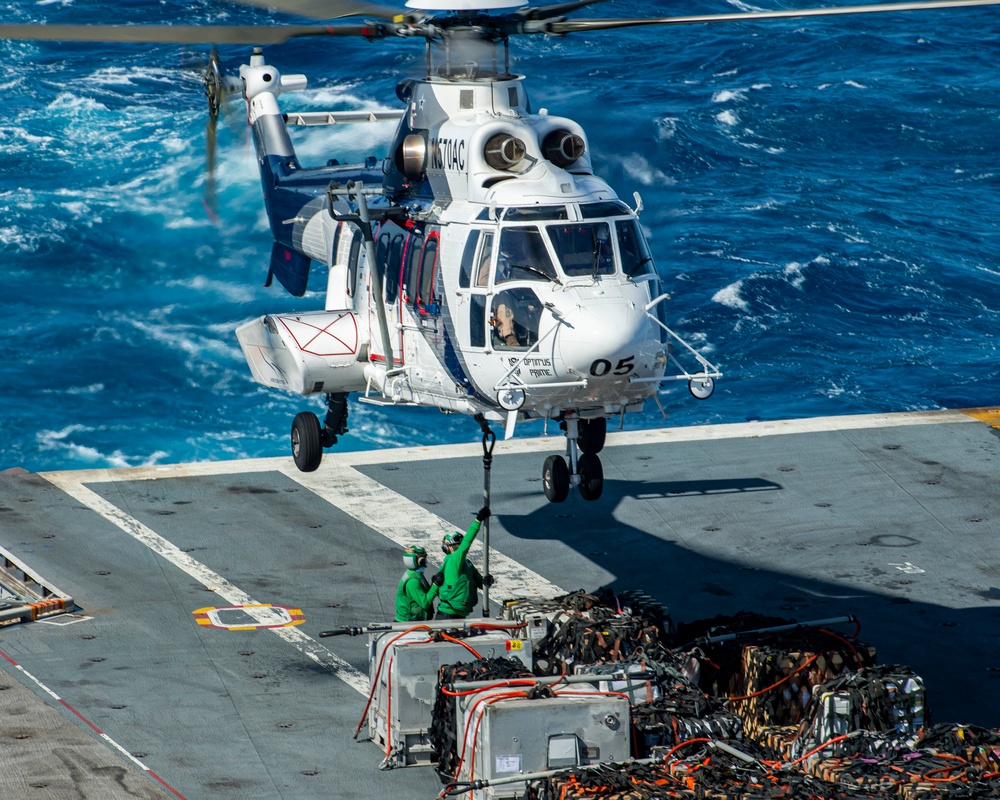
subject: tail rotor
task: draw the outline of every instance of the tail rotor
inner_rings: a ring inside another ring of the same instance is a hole
[[[204,187],[203,202],[206,209],[213,221],[217,221],[218,211],[218,202],[215,172],[218,120],[221,111],[229,95],[238,90],[235,79],[223,73],[218,52],[213,48],[204,77],[205,93],[207,98],[209,115],[206,127],[206,175]]]

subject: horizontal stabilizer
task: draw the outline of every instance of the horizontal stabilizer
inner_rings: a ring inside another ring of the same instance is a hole
[[[306,290],[311,262],[310,258],[278,242],[274,241],[268,275],[264,286],[270,286],[273,278],[277,278],[283,287],[292,295],[298,297],[303,296]]]

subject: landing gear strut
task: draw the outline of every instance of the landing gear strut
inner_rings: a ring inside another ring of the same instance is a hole
[[[552,455],[547,458],[543,467],[543,489],[549,502],[564,502],[571,486],[577,486],[583,499],[589,501],[597,500],[603,492],[603,467],[598,455],[604,445],[606,437],[606,418],[583,419],[573,416],[566,416],[561,424],[566,434],[567,446],[566,456]]]
[[[327,411],[322,428],[317,417],[313,412],[301,412],[294,418],[291,431],[291,449],[294,462],[301,472],[314,472],[320,465],[324,448],[332,447],[338,440],[338,436],[348,432],[347,423],[348,416],[347,393],[326,394],[327,404]]]

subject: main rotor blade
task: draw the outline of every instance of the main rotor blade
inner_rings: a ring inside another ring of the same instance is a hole
[[[527,6],[515,13],[524,19],[537,20],[546,19],[558,16],[562,16],[583,7],[603,2],[607,2],[607,0],[572,0],[569,2],[565,2],[552,5],[537,7]]]
[[[544,33],[561,34],[642,26],[670,25],[700,23],[811,17],[953,8],[976,6],[999,5],[1000,0],[924,0],[924,1],[792,10],[752,12],[679,17],[649,18],[600,19],[553,22],[542,26]]]
[[[388,6],[352,0],[229,0],[243,5],[267,8],[319,20],[325,20],[356,16],[368,18],[402,21],[407,12],[398,10]]]
[[[378,27],[363,25],[326,26],[228,26],[146,25],[68,25],[0,24],[0,39],[93,42],[232,44],[265,45],[282,43],[292,38],[308,36],[352,36],[375,37],[382,34]]]

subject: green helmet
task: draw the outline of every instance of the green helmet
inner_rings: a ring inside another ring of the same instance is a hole
[[[414,546],[409,546],[404,549],[403,558],[403,562],[407,569],[417,569],[420,567],[425,567],[427,563],[427,555],[424,547]]]
[[[446,553],[450,552],[459,546],[463,540],[464,536],[462,532],[457,531],[443,535],[442,550]]]

